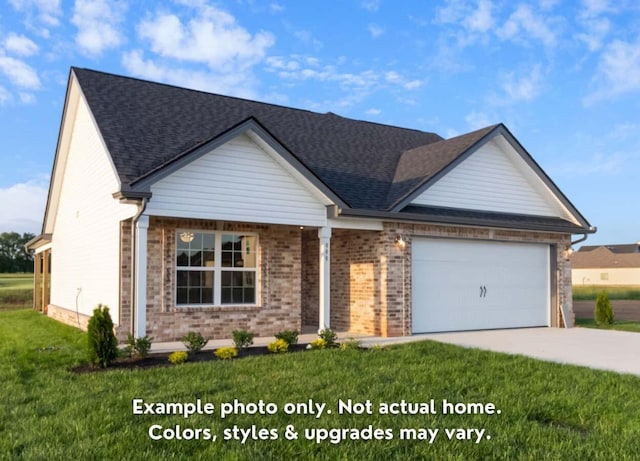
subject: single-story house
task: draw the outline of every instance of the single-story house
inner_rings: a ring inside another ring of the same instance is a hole
[[[445,140],[437,134],[202,92],[79,68],[71,68],[42,231],[28,246],[36,252],[36,307],[60,320],[83,328],[97,303],[109,305],[119,337],[151,335],[157,341],[177,340],[191,330],[213,338],[229,337],[234,329],[246,328],[262,336],[286,329],[323,328],[396,337],[422,332],[540,326],[560,327],[572,324],[570,249],[572,236],[596,232],[502,123]]]
[[[591,246],[583,246],[571,256],[572,264],[572,282],[574,286],[640,286],[640,242],[632,244],[626,244]]]

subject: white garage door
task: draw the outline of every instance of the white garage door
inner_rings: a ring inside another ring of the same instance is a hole
[[[549,326],[550,296],[549,245],[458,240],[414,238],[412,242],[412,327],[413,333],[541,326]]]

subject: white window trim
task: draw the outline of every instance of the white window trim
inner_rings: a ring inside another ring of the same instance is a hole
[[[174,278],[173,303],[176,309],[191,308],[227,307],[248,306],[255,306],[259,305],[260,285],[258,268],[260,265],[258,248],[259,246],[258,234],[253,232],[225,231],[216,231],[185,228],[178,228],[175,232],[176,241],[174,245],[173,261],[174,271]],[[200,267],[177,266],[177,248],[179,236],[181,232],[189,232],[214,235],[214,257],[215,265],[211,267],[204,266]],[[214,275],[214,288],[213,304],[177,304],[177,282],[179,270],[184,271],[211,271]],[[222,235],[242,235],[255,237],[256,246],[255,250],[256,258],[256,265],[254,268],[222,267]],[[255,287],[254,303],[222,303],[222,272],[253,272]]]

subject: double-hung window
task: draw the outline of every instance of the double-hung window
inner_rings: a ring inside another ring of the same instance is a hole
[[[176,237],[176,306],[187,306],[249,304],[256,304],[257,256],[257,235],[244,233],[178,230]]]

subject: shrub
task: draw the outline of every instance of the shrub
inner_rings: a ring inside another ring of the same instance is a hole
[[[254,334],[247,330],[236,330],[232,331],[233,341],[237,349],[243,349],[253,344]]]
[[[288,351],[289,343],[287,342],[283,339],[276,339],[276,340],[270,343],[269,343],[267,347],[270,352],[275,353],[284,353]]]
[[[361,341],[357,340],[353,338],[348,339],[350,340],[345,341],[340,344],[340,349],[344,351],[349,350],[355,350],[359,349],[361,345]]]
[[[230,346],[226,347],[222,347],[215,350],[214,353],[219,359],[224,360],[234,358],[238,356],[238,349],[235,347]]]
[[[127,347],[126,349],[129,353],[129,357],[133,352],[137,358],[145,358],[148,354],[151,348],[153,338],[145,335],[145,337],[135,338],[130,333],[127,338]]]
[[[333,347],[337,346],[337,335],[334,331],[329,328],[324,328],[324,329],[320,331],[318,337],[324,339],[324,340],[326,344],[326,347]]]
[[[288,345],[292,345],[297,344],[298,340],[299,332],[295,330],[284,330],[275,335],[275,338],[278,339],[284,340]]]
[[[88,357],[91,364],[105,368],[118,356],[118,343],[113,328],[113,322],[110,316],[108,307],[100,304],[93,310],[93,314],[88,323]]]
[[[309,349],[315,350],[320,349],[324,349],[327,347],[327,343],[325,339],[321,338],[314,339],[316,340],[311,341],[307,347]]]
[[[597,297],[594,315],[596,324],[601,325],[608,325],[613,324],[614,320],[614,313],[607,293],[603,291]]]
[[[177,364],[181,364],[187,361],[188,357],[188,353],[184,351],[175,351],[169,355],[168,359],[170,363],[177,365]]]
[[[183,343],[190,353],[199,353],[208,342],[208,339],[205,339],[200,333],[196,332],[190,332],[182,338]]]

